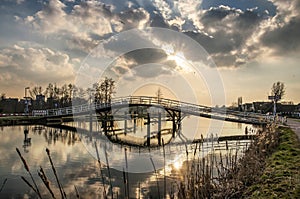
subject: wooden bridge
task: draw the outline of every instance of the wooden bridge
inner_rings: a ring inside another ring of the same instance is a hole
[[[177,120],[182,120],[185,116],[190,115],[214,119],[241,123],[252,124],[267,124],[269,121],[267,116],[262,114],[245,112],[235,111],[224,108],[211,107],[173,100],[169,99],[153,97],[143,96],[130,96],[126,97],[121,97],[112,99],[110,103],[97,103],[77,105],[69,107],[45,110],[43,113],[43,118],[56,118],[68,116],[84,115],[88,115],[92,113],[108,113],[115,109],[116,110],[123,108],[139,106],[154,107],[160,108],[165,110],[172,115],[177,117]]]

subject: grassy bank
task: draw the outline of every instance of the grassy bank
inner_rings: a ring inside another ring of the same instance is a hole
[[[298,198],[300,197],[300,144],[295,133],[291,129],[281,127],[283,128],[279,128],[280,132],[280,139],[279,146],[275,150],[266,160],[266,166],[262,174],[257,183],[249,187],[245,193],[245,198]]]

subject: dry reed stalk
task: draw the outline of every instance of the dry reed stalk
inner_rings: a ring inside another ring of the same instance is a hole
[[[80,199],[80,195],[76,186],[74,185],[75,192],[76,194],[76,198]]]
[[[49,160],[51,164],[52,169],[56,179],[61,195],[62,198],[66,198],[66,194],[62,186],[62,185],[59,180],[56,170],[54,165],[50,154],[50,150],[47,148],[46,147],[46,152],[48,156]]]
[[[4,179],[6,180],[4,180],[0,189],[0,193],[1,193],[7,181],[7,178]]]
[[[125,198],[129,199],[127,198],[129,198],[129,195],[128,197],[129,193],[127,193],[127,184],[126,175],[123,167],[123,178],[124,190],[125,194],[124,192]]]
[[[165,152],[165,145],[164,140],[162,137],[163,152],[163,157],[164,171],[164,197],[166,197],[166,167]]]
[[[29,165],[28,167],[26,160],[23,157],[18,148],[16,148],[16,150],[20,158],[21,159],[26,170],[29,174],[31,178],[33,183],[34,183],[35,189],[31,185],[23,176],[22,178],[28,185],[29,186],[38,194],[39,198],[42,198],[40,192],[34,179],[29,169]]]
[[[35,193],[39,195],[38,191],[32,186],[34,185],[30,185],[32,184],[24,178],[26,177],[21,176],[21,179],[32,189]],[[39,196],[40,198],[42,197],[40,196]]]
[[[108,158],[106,147],[106,143],[105,145],[105,154],[106,162],[108,173],[110,186],[111,198],[113,198],[113,189],[112,191],[113,186],[112,188],[111,175],[110,168]]]
[[[105,197],[103,198],[107,198],[106,194],[105,183],[104,176],[102,170],[101,162],[98,149],[97,146],[96,140],[94,143],[96,149],[97,159],[99,167],[101,177],[102,181],[103,189],[103,193]]]
[[[50,183],[46,175],[45,174],[43,169],[41,168],[43,167],[40,167],[40,171],[38,171],[38,174],[40,178],[41,178],[44,183],[44,184],[50,193],[53,199],[54,197],[55,199],[55,196],[50,186]]]
[[[156,176],[157,188],[158,194],[158,198],[160,198],[160,192],[159,185],[158,176],[155,165],[154,164],[152,157],[150,157],[151,162]]]
[[[127,186],[126,187],[128,195],[128,199],[129,197],[129,180],[128,171],[128,167],[127,152],[127,148],[124,149],[125,156],[126,170],[126,180],[127,178],[126,183]]]

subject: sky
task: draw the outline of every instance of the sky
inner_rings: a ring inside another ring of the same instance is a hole
[[[75,83],[82,71],[84,63],[89,63],[95,49],[104,54],[98,64],[105,65],[105,57],[115,58],[108,68],[107,74],[116,77],[118,95],[131,95],[148,84],[159,85],[168,90],[176,96],[187,92],[182,85],[193,87],[192,91],[207,98],[217,96],[215,88],[212,81],[207,81],[202,69],[198,70],[194,68],[190,71],[187,63],[196,64],[198,60],[192,54],[201,53],[201,63],[211,68],[214,72],[219,74],[218,79],[222,83],[227,105],[237,101],[237,97],[243,97],[243,102],[260,101],[266,101],[273,83],[279,81],[284,82],[286,87],[286,93],[284,100],[300,104],[300,55],[300,1],[270,0],[188,0],[170,1],[150,0],[146,1],[138,0],[101,0],[97,1],[67,0],[0,0],[0,93],[5,93],[7,97],[24,97],[24,87],[41,86],[45,88],[50,82],[61,86],[65,83]],[[157,50],[147,49],[126,51],[122,56],[113,57],[120,54],[123,44],[120,38],[113,36],[128,32],[134,34],[131,30],[138,29],[142,30],[148,28],[161,28],[171,30],[176,33],[171,37],[158,36],[154,39],[148,39],[143,38],[125,45],[139,44],[153,47]],[[193,42],[180,46],[178,41],[186,42],[185,36],[196,42],[198,46],[193,47]],[[204,99],[199,103],[208,104],[211,99]],[[117,48],[113,47],[114,40],[119,39]],[[191,76],[196,70],[198,77]],[[201,49],[194,53],[192,49]],[[157,81],[162,78],[169,81]],[[178,40],[177,33],[181,35]],[[112,51],[119,53],[113,55]],[[197,82],[200,82],[197,90]]]

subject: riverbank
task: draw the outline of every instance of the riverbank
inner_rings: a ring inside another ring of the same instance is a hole
[[[0,117],[0,126],[4,126],[21,125],[28,125],[39,124],[41,123],[40,119],[41,119],[40,117],[24,116],[9,116],[5,117]]]
[[[279,144],[275,150],[266,160],[266,165],[261,176],[259,177],[257,182],[248,188],[244,193],[244,197],[253,199],[260,198],[299,198],[300,194],[300,144],[296,134],[289,128],[285,127],[281,127],[277,129],[280,131]]]
[[[254,141],[246,151],[243,157],[238,160],[234,154],[225,154],[225,161],[217,162],[214,164],[217,168],[217,175],[214,179],[218,181],[211,180],[212,175],[206,175],[206,168],[197,169],[198,166],[190,166],[188,170],[184,172],[184,179],[188,179],[180,182],[178,193],[179,198],[203,198],[248,198],[252,199],[261,198],[299,198],[300,194],[300,144],[297,135],[289,127],[277,127],[276,129],[274,124],[267,126]],[[196,182],[190,179],[193,179],[203,170],[200,180],[196,179]],[[229,166],[226,162],[230,162]]]

